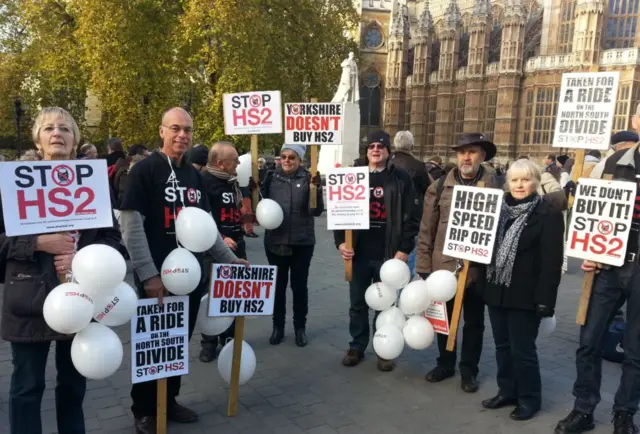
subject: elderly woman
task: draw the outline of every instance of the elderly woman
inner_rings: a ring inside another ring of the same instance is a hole
[[[286,310],[286,290],[290,275],[293,298],[293,318],[296,346],[303,347],[307,345],[306,328],[306,319],[308,311],[308,275],[315,244],[315,217],[320,216],[324,210],[324,204],[320,175],[313,176],[301,166],[305,153],[305,147],[300,145],[285,145],[281,149],[281,165],[274,171],[268,173],[261,187],[263,197],[273,199],[282,207],[284,220],[278,228],[266,231],[264,240],[266,253],[269,264],[278,266],[273,317],[273,331],[269,341],[273,345],[279,345],[284,337]],[[317,206],[314,210],[310,208],[310,192],[312,183],[317,186]]]
[[[489,312],[496,348],[498,395],[481,403],[485,408],[494,409],[515,405],[510,417],[515,420],[527,420],[533,417],[541,407],[541,379],[536,347],[536,340],[541,319],[553,316],[561,273],[563,254],[563,236],[564,224],[561,212],[553,209],[537,192],[542,173],[532,161],[521,159],[513,163],[507,173],[509,191],[505,195],[498,226],[496,246],[491,264],[487,266],[480,283]]]
[[[55,361],[57,370],[55,395],[56,401],[57,431],[61,433],[82,434],[86,431],[82,406],[86,388],[86,380],[74,367],[70,353],[72,336],[59,334],[48,327],[43,317],[43,304],[48,293],[60,283],[58,276],[70,270],[74,252],[90,244],[103,243],[118,249],[121,237],[118,228],[92,229],[78,233],[38,234],[8,237],[5,232],[4,215],[0,213],[0,269],[4,285],[4,299],[2,309],[1,332],[3,339],[11,342],[13,371],[9,391],[9,405],[11,434],[42,434],[41,403],[45,386],[45,371],[51,342],[56,341]],[[45,160],[70,160],[74,158],[80,134],[77,124],[68,112],[58,107],[50,107],[42,110],[36,118],[33,128],[33,141]]]

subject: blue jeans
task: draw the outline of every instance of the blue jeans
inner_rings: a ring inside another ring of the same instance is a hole
[[[30,343],[11,342],[13,370],[10,387],[9,412],[11,434],[42,434],[41,411],[41,404],[45,386],[45,373],[48,355],[51,341]],[[57,426],[57,431],[66,434],[85,434],[84,416],[82,406],[86,388],[86,379],[75,368],[72,362],[70,352],[72,340],[56,341],[56,351],[55,360],[57,371],[57,383],[55,391]]]
[[[622,365],[622,374],[620,384],[614,399],[614,411],[636,412],[640,399],[640,343],[638,339],[640,335],[640,266],[633,263],[626,263],[621,267],[615,267],[602,271],[596,276],[590,300],[585,326],[581,326],[579,347],[576,353],[577,378],[574,384],[573,394],[576,398],[574,408],[584,413],[592,414],[601,398],[600,393],[603,337],[616,313],[626,301],[627,305],[626,326],[623,342],[625,351],[625,358]]]
[[[408,259],[408,266],[410,270],[411,274],[411,279],[412,281],[416,274],[415,270],[416,268],[417,251],[417,248],[414,248],[412,252],[409,254]]]

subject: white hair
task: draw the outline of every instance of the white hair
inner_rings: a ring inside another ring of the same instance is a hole
[[[397,132],[394,138],[394,147],[397,149],[411,150],[414,144],[414,140],[413,136],[411,132],[407,130]]]
[[[540,169],[535,163],[530,160],[526,159],[521,159],[517,160],[510,165],[509,169],[506,174],[507,182],[511,182],[510,181],[513,177],[518,175],[527,177],[534,181],[536,188],[537,189],[540,184],[542,174]]]

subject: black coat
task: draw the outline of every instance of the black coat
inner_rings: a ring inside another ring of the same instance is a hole
[[[397,150],[391,155],[390,164],[403,169],[407,172],[412,179],[419,203],[419,208],[422,212],[423,206],[423,202],[427,189],[430,184],[429,176],[425,164],[416,158],[409,152],[402,150]]]
[[[547,202],[541,201],[536,207],[528,219],[519,239],[513,271],[511,285],[507,287],[486,281],[486,267],[482,267],[479,285],[484,294],[486,305],[513,309],[535,310],[537,304],[555,308],[558,289],[561,277],[563,258],[564,230],[564,223],[562,213],[553,209]]]

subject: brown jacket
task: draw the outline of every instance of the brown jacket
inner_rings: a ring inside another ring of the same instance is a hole
[[[430,185],[425,196],[424,205],[417,246],[416,273],[429,273],[443,269],[455,271],[457,263],[457,259],[442,254],[452,199],[454,186],[458,185],[454,173],[458,169],[453,169],[446,176],[441,196],[438,204],[435,204],[439,182],[435,182]],[[495,173],[486,169],[481,179],[487,188],[496,188]]]

